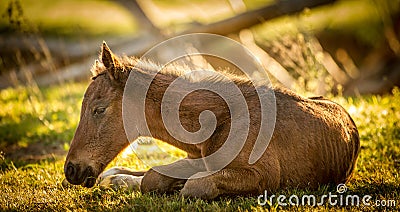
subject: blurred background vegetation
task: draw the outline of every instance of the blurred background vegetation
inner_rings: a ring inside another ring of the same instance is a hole
[[[9,176],[0,181],[4,191],[11,189],[6,182],[16,180],[10,170],[22,173],[26,166],[45,160],[43,167],[56,176],[51,182],[62,179],[62,163],[78,122],[82,97],[90,78],[90,67],[98,56],[102,40],[106,41],[114,52],[121,55],[139,56],[152,46],[170,37],[189,32],[215,32],[212,24],[221,23],[218,33],[239,41],[253,52],[261,61],[273,82],[305,95],[325,95],[342,104],[351,113],[359,127],[364,152],[361,156],[359,174],[354,178],[359,190],[367,187],[373,177],[378,180],[386,176],[391,183],[385,190],[367,188],[386,197],[400,197],[393,191],[399,188],[398,184],[391,182],[398,178],[398,171],[393,171],[400,165],[400,123],[399,90],[395,87],[400,85],[400,0],[381,0],[297,1],[283,0],[279,1],[265,0],[191,0],[110,1],[100,0],[1,0],[0,8],[0,176]],[[169,160],[157,152],[152,152],[151,146],[141,145],[142,159],[162,164]],[[295,13],[277,14],[300,2],[327,2],[320,6],[304,8]],[[136,156],[132,160],[113,164],[127,165],[139,169],[148,168],[148,164],[138,163]],[[158,144],[173,157],[185,157],[183,152]],[[234,24],[228,20],[236,19],[255,21],[251,24],[237,23],[239,30],[232,30]],[[139,143],[148,144],[154,141],[143,139]],[[373,168],[384,164],[377,173]],[[380,189],[377,181],[371,184]],[[210,61],[214,67],[220,64]],[[54,167],[46,162],[54,161]],[[0,209],[4,202],[0,198]],[[126,158],[126,153],[119,157]],[[18,194],[23,195],[22,189]]]
[[[214,32],[228,36],[243,43],[249,39],[261,53],[257,55],[261,58],[271,77],[291,89],[302,89],[315,94],[342,93],[349,95],[390,92],[391,88],[400,83],[399,60],[400,44],[398,39],[400,24],[398,0],[391,1],[365,0],[349,1],[309,0],[304,2],[325,2],[325,5],[300,10],[296,13],[275,15],[268,9],[249,18],[240,15],[276,5],[279,11],[291,6],[290,1],[273,1],[269,0],[257,1],[225,0],[217,1],[139,1],[138,4],[128,0],[107,1],[83,0],[33,1],[5,0],[0,2],[0,58],[0,88],[14,87],[21,84],[37,83],[39,85],[51,85],[61,82],[87,79],[89,72],[83,73],[97,53],[102,40],[106,40],[116,53],[139,56],[156,43],[173,36],[188,32]],[[239,25],[239,30],[229,31],[236,23],[227,21],[219,32],[207,26],[233,18],[256,21],[256,23]]]

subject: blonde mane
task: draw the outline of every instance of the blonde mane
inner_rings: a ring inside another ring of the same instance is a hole
[[[254,86],[248,78],[241,76],[236,75],[231,73],[230,70],[224,69],[219,69],[216,71],[220,74],[212,74],[206,71],[202,73],[200,72],[194,72],[189,66],[173,63],[162,66],[152,61],[145,59],[141,59],[134,57],[130,57],[126,56],[118,57],[113,55],[116,60],[117,60],[119,65],[117,67],[119,72],[126,72],[129,74],[134,69],[139,72],[146,74],[155,74],[155,73],[174,78],[181,77],[186,80],[190,83],[203,82],[216,83],[220,83],[233,82],[238,85]],[[106,69],[103,63],[98,60],[97,59],[91,69],[92,76],[92,80],[96,79],[97,77],[106,73]]]

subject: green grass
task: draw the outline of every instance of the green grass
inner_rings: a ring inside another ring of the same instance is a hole
[[[66,152],[60,157],[52,157],[45,159],[33,161],[24,161],[20,159],[7,157],[13,152],[0,156],[0,210],[131,210],[140,211],[149,210],[158,211],[162,210],[171,211],[183,210],[188,211],[236,211],[277,209],[278,210],[323,211],[328,209],[339,210],[346,209],[355,210],[400,210],[400,204],[400,93],[399,89],[393,89],[393,95],[353,97],[337,97],[333,99],[343,105],[351,114],[359,128],[362,147],[354,177],[347,185],[350,189],[344,194],[349,194],[362,196],[371,195],[373,200],[396,200],[396,206],[388,207],[361,206],[357,207],[344,207],[324,205],[316,207],[308,206],[280,206],[276,203],[259,206],[257,202],[257,197],[222,198],[214,201],[205,201],[197,199],[184,199],[174,195],[168,195],[142,194],[138,192],[102,190],[98,187],[88,189],[77,186],[69,186],[65,188],[60,184],[64,178],[63,171],[63,164]],[[67,148],[79,118],[81,99],[88,82],[82,83],[68,83],[63,85],[40,89],[24,87],[0,91],[0,145],[3,152],[13,145],[17,152],[19,148],[25,148],[38,143],[56,144]],[[109,166],[120,165],[141,169],[147,168],[148,164],[138,159],[135,155],[127,154],[122,154]],[[336,189],[329,187],[322,187],[316,191],[285,189],[275,193],[289,196],[294,194],[300,196],[304,194],[313,194],[319,197],[330,192],[335,193]],[[161,158],[155,153],[149,153],[143,152],[139,155],[141,159],[157,160],[158,164],[170,159]],[[174,153],[176,157],[183,157],[184,153],[163,145],[164,152]],[[146,144],[141,144],[138,148],[151,148]]]
[[[397,5],[399,4],[399,0],[389,1],[383,1],[365,0],[363,1],[338,1],[332,5],[324,6],[310,10],[305,10],[297,15],[289,16],[284,16],[277,18],[255,27],[255,30],[258,34],[260,40],[274,40],[284,35],[291,35],[299,33],[307,33],[311,34],[323,31],[340,35],[352,35],[360,42],[373,46],[377,45],[377,41],[381,41],[383,37],[382,31],[385,24],[390,24],[387,19],[389,14],[395,13],[398,9]]]
[[[44,89],[21,87],[14,89],[10,88],[0,92],[0,96],[1,100],[0,104],[2,109],[0,112],[0,147],[3,148],[7,145],[16,144],[21,147],[25,147],[30,144],[38,142],[50,143],[59,142],[68,142],[72,137],[75,128],[79,119],[78,112],[80,110],[81,100],[85,86],[84,84],[66,84],[62,86],[58,86],[50,89]]]
[[[126,9],[120,5],[112,1],[74,0],[43,0],[39,1],[31,0],[2,0],[0,4],[0,32],[9,33],[15,33],[15,31],[31,32],[40,33],[47,36],[65,36],[75,38],[78,36],[103,36],[108,35],[112,36],[125,35],[129,34],[132,35],[137,31],[137,24],[132,14]],[[10,16],[7,10],[12,4],[12,15]],[[15,21],[14,23],[10,23],[11,19]],[[18,5],[20,5],[21,10],[18,10]],[[20,25],[15,22],[19,21]]]

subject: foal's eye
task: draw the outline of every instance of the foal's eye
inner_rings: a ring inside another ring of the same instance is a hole
[[[105,107],[98,107],[94,110],[93,114],[94,112],[94,115],[99,115],[104,113],[106,109]]]

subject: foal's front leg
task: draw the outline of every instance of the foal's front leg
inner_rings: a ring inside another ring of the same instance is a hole
[[[131,190],[139,190],[143,176],[146,172],[143,172],[133,171],[127,168],[123,167],[114,167],[110,169],[109,169],[101,174],[98,178],[99,185],[104,188],[105,188],[122,189],[120,188]]]

